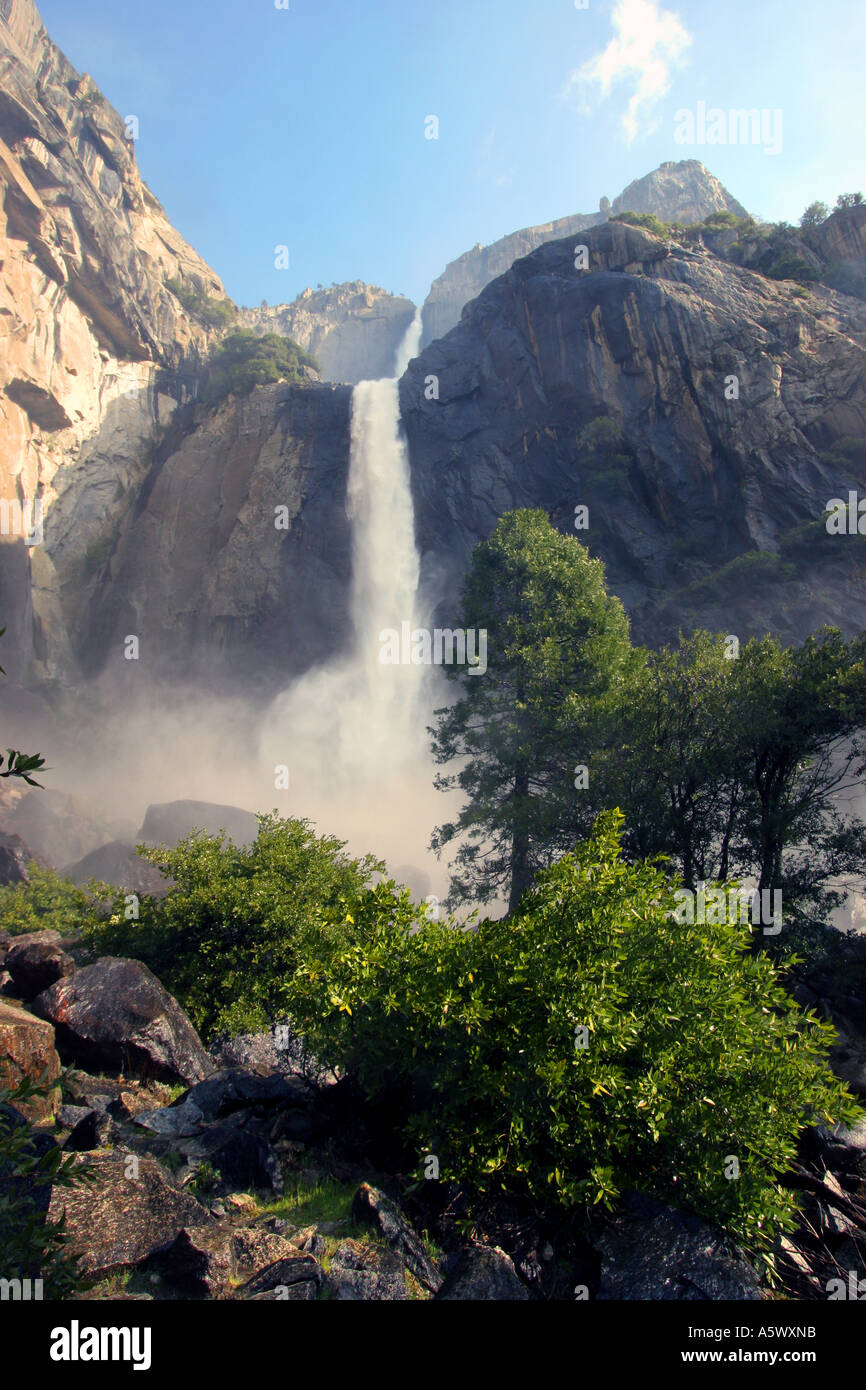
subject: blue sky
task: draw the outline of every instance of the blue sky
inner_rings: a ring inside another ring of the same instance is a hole
[[[49,32],[78,70],[89,72],[121,114],[139,119],[138,159],[143,175],[179,230],[218,272],[237,303],[288,302],[306,286],[359,278],[420,300],[449,259],[524,226],[596,207],[666,159],[700,158],[748,209],[768,219],[795,220],[809,201],[865,187],[863,54],[866,50],[866,6],[862,0],[749,0],[589,0],[585,10],[570,0],[288,0],[288,10],[264,0],[36,0]],[[782,110],[782,153],[767,155],[760,144],[685,145],[674,142],[677,111],[696,110],[700,101],[710,107]],[[275,269],[274,247],[289,246],[289,269]],[[425,120],[436,115],[439,139],[425,139]]]

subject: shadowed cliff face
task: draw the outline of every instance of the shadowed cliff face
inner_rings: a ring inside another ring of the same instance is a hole
[[[345,642],[349,629],[350,536],[345,504],[348,468],[350,387],[274,385],[212,410],[189,407],[166,437],[140,487],[119,518],[111,552],[93,578],[85,603],[70,596],[77,650],[86,673],[130,679],[217,680],[223,688],[265,686],[321,660]],[[131,633],[139,636],[141,653],[138,663],[124,659],[124,638]]]
[[[580,234],[589,251],[589,270],[575,270],[575,237],[548,244],[517,263],[469,305],[460,324],[411,363],[401,383],[401,407],[412,458],[417,523],[426,583],[444,620],[453,620],[456,593],[472,547],[510,507],[541,506],[574,535],[575,506],[589,506],[589,529],[578,533],[607,562],[609,582],[637,620],[638,635],[668,636],[687,611],[741,634],[773,626],[790,637],[830,620],[850,631],[866,625],[866,574],[842,536],[837,557],[786,582],[720,605],[684,599],[676,615],[657,611],[691,581],[748,549],[774,550],[792,526],[819,519],[829,499],[866,482],[856,469],[829,466],[818,457],[841,438],[866,438],[866,304],[818,287],[810,299],[797,298],[792,282],[774,282],[726,263],[704,249],[685,249],[623,224],[610,223]],[[612,420],[621,433],[626,475],[605,480],[581,460],[577,434],[601,415]],[[740,398],[728,398],[735,377]]]

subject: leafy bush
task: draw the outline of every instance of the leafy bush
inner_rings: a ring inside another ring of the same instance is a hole
[[[99,953],[133,957],[146,963],[189,1013],[196,1026],[208,1039],[217,1032],[235,1033],[264,1029],[281,1016],[283,980],[297,967],[299,949],[317,910],[349,905],[381,865],[370,856],[358,861],[343,854],[344,843],[330,836],[317,836],[307,821],[282,819],[275,814],[259,817],[259,836],[248,850],[222,841],[220,836],[196,832],[173,849],[149,848],[138,851],[172,878],[174,886],[163,899],[140,898],[138,920],[126,920],[124,895],[117,892],[112,910],[105,918],[90,917],[84,937]]]
[[[653,214],[630,211],[625,211],[610,218],[610,222],[619,222],[645,229],[658,236],[669,237],[671,232],[671,227]]]
[[[216,329],[225,328],[237,318],[237,309],[229,299],[220,299],[209,296],[201,290],[185,286],[179,279],[168,279],[165,286],[171,291],[189,313],[207,326]]]
[[[419,919],[406,894],[380,884],[357,905],[352,939],[335,919],[285,989],[288,1010],[318,1056],[355,1074],[370,1096],[396,1096],[420,1160],[433,1143],[442,1174],[490,1195],[525,1194],[545,1209],[609,1204],[626,1188],[640,1188],[693,1209],[754,1249],[794,1223],[795,1203],[778,1178],[794,1158],[799,1131],[805,1124],[852,1122],[862,1113],[825,1061],[833,1030],[799,1008],[785,993],[767,956],[750,952],[748,927],[678,924],[670,879],[650,862],[624,863],[620,853],[621,814],[606,813],[588,842],[540,875],[515,916],[484,923],[473,933]],[[739,1180],[725,1176],[729,1155],[739,1159]]]
[[[29,883],[0,886],[0,929],[15,935],[52,928],[64,935],[76,933],[93,914],[86,892],[50,868],[32,860],[28,865]]]
[[[81,1283],[64,1251],[64,1221],[50,1222],[45,1215],[45,1188],[68,1186],[87,1180],[86,1170],[75,1166],[76,1155],[66,1154],[46,1136],[37,1134],[26,1122],[18,1122],[16,1106],[46,1094],[46,1086],[23,1078],[15,1087],[0,1087],[0,1277],[8,1279],[43,1279],[43,1297],[54,1298],[74,1295]]]
[[[210,357],[204,376],[201,397],[206,403],[213,404],[222,400],[230,393],[242,395],[248,394],[257,386],[284,381],[295,383],[302,380],[300,369],[304,365],[319,370],[316,360],[290,339],[274,334],[259,336],[252,331],[244,329],[234,332],[223,339]]]

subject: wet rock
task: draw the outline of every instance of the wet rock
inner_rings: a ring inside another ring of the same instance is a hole
[[[33,1001],[34,1011],[55,1024],[59,1051],[64,1058],[82,1066],[130,1073],[169,1082],[197,1083],[210,1073],[213,1066],[186,1014],[146,966],[137,961],[106,956],[51,986]]]

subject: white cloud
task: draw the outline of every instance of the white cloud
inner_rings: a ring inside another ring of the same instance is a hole
[[[652,108],[670,89],[673,70],[681,64],[692,39],[675,12],[660,8],[656,0],[616,0],[611,17],[615,35],[603,50],[571,72],[560,95],[567,96],[576,90],[584,95],[589,87],[597,87],[602,97],[608,96],[613,87],[627,81],[632,88],[627,107],[621,119],[627,140],[632,142],[641,129],[645,134],[655,127],[650,115]]]

